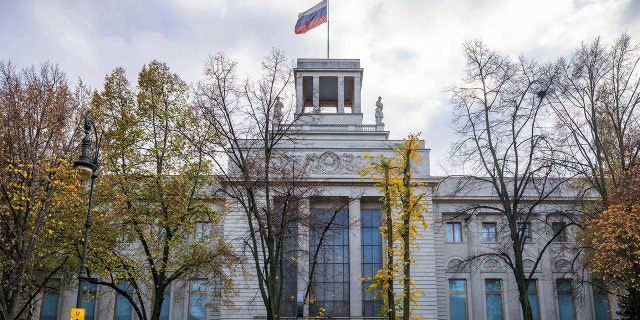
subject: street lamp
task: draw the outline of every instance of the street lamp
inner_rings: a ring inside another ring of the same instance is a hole
[[[86,265],[86,260],[88,244],[88,237],[91,224],[90,220],[93,203],[93,198],[94,182],[97,176],[99,149],[99,144],[97,132],[93,121],[87,112],[84,122],[84,137],[81,144],[81,154],[78,160],[74,162],[74,167],[78,169],[81,181],[86,181],[90,179],[89,200],[86,220],[84,225],[85,229],[83,241],[83,250],[80,271],[78,277],[78,288],[76,305],[76,309],[81,309],[83,281],[87,278]],[[95,138],[95,145],[91,160],[89,157],[89,149],[91,142],[90,131],[93,127]],[[84,310],[80,311],[84,317]],[[72,317],[74,312],[72,309]]]

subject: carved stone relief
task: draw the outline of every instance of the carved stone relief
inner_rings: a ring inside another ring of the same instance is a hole
[[[504,268],[498,260],[494,259],[487,259],[483,264],[481,270],[483,272],[503,272]]]
[[[344,153],[339,155],[331,151],[326,151],[320,154],[314,153],[307,154],[305,160],[309,172],[313,174],[326,174],[330,175],[357,174],[358,170],[360,170],[364,164],[363,157],[360,155],[356,155],[349,153]]]

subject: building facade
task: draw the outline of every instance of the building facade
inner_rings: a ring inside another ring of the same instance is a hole
[[[298,59],[294,73],[296,84],[296,121],[293,131],[281,147],[290,151],[308,167],[308,179],[320,188],[317,194],[302,201],[298,209],[320,219],[328,212],[333,212],[335,220],[316,260],[311,288],[313,301],[304,306],[304,316],[322,316],[334,319],[376,319],[381,300],[373,298],[366,279],[382,267],[384,247],[380,231],[381,194],[371,180],[361,178],[359,171],[370,161],[365,154],[392,157],[394,148],[402,141],[389,139],[389,131],[385,131],[382,99],[374,106],[361,106],[363,72],[358,59]],[[430,319],[521,319],[517,288],[511,272],[503,262],[489,256],[466,263],[468,256],[495,251],[507,238],[503,218],[494,212],[467,213],[468,205],[496,201],[486,187],[480,186],[464,193],[457,192],[460,178],[444,179],[430,175],[429,149],[420,148],[422,161],[414,167],[413,179],[421,183],[429,205],[428,228],[422,230],[412,255],[415,263],[411,275],[424,294],[420,296],[414,315]],[[571,245],[575,231],[567,227],[565,232],[554,240],[537,265],[529,291],[533,312],[537,319],[616,319],[615,306],[606,293],[591,285],[586,285],[575,276],[576,260]],[[236,209],[226,217],[222,227],[226,236],[244,257],[245,265],[234,279],[237,292],[232,306],[219,305],[215,298],[215,288],[205,287],[203,279],[185,279],[166,292],[167,304],[162,319],[262,319],[265,314],[249,255],[243,249],[243,240],[247,235],[245,214]],[[531,270],[536,262],[535,254],[567,220],[566,212],[573,204],[570,196],[557,196],[537,214],[537,218],[524,224],[522,231],[527,233],[530,256],[525,256],[525,268]],[[311,272],[310,254],[318,240],[312,226],[302,223],[296,229],[298,247],[310,249],[296,251],[294,275],[286,279],[288,288],[284,315],[295,316],[297,293],[306,290]],[[98,294],[88,301],[87,308],[92,317],[85,319],[133,319],[132,313],[114,292],[93,288]],[[76,300],[74,292],[48,292],[41,296],[41,308],[36,313],[36,319],[65,319]],[[363,112],[375,112],[376,124],[363,124]]]

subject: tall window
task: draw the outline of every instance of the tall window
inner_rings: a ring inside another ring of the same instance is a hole
[[[468,312],[467,309],[466,282],[466,280],[462,279],[449,279],[449,300],[450,320],[466,320]]]
[[[553,242],[567,242],[567,237],[565,223],[563,222],[552,222],[552,236],[558,235],[554,238]]]
[[[482,242],[489,243],[493,243],[497,242],[497,224],[492,222],[487,222],[489,223],[482,223]]]
[[[161,307],[159,320],[168,320],[169,318],[169,314],[171,302],[171,286],[170,286],[165,289],[163,296],[163,302]]]
[[[573,297],[573,289],[571,280],[565,279],[557,279],[556,282],[558,304],[559,320],[575,320],[575,313]]]
[[[122,294],[118,293],[116,296],[115,307],[115,320],[132,320],[132,306],[128,299]],[[122,282],[118,284],[118,288],[125,291],[129,294],[133,293],[133,288],[129,282]]]
[[[447,242],[462,242],[461,223],[459,222],[450,222],[446,224]]]
[[[540,312],[538,296],[537,280],[536,279],[532,279],[529,283],[528,288],[528,296],[531,308],[532,309],[533,319],[538,320],[540,319]]]
[[[382,237],[379,229],[380,225],[380,210],[361,210],[361,237],[362,259],[362,276],[365,280],[362,282],[363,316],[377,316],[381,306],[382,302],[381,298],[373,299],[374,291],[369,291],[366,289],[370,286],[371,282],[368,278],[374,277],[377,271],[382,268]]]
[[[517,228],[518,236],[526,243],[531,242],[531,225],[530,221],[525,223],[517,223]]]
[[[344,317],[349,316],[349,282],[350,278],[349,267],[349,252],[348,241],[349,237],[348,220],[348,210],[343,210],[336,212],[328,210],[316,210],[312,212],[319,223],[311,229],[310,252],[318,251],[311,290],[311,295],[315,300],[310,306],[310,316],[317,316],[322,313],[326,316],[331,317],[340,316]],[[324,235],[322,233],[326,226],[333,219],[333,221]],[[317,247],[322,237],[322,246]],[[310,261],[310,269],[313,268],[313,261]]]
[[[485,282],[486,307],[487,317],[488,320],[504,320],[503,310],[502,279],[486,279]]]
[[[297,227],[295,223],[289,222],[287,230],[285,234],[284,242],[283,269],[283,292],[282,297],[283,301],[280,308],[280,316],[287,317],[295,317],[297,312],[297,265],[296,258],[298,249],[297,238]],[[280,275],[280,265],[278,265],[278,275]]]
[[[42,307],[41,311],[40,320],[56,320],[57,318],[59,302],[59,288],[60,284],[56,281],[57,282],[48,283],[43,295]]]
[[[87,281],[83,281],[83,290],[81,299],[82,299],[80,307],[85,309],[85,320],[94,320],[96,298],[97,290],[97,285],[90,283]]]
[[[206,239],[210,237],[212,233],[212,224],[207,222],[196,222],[196,231],[195,238],[198,240],[202,240]]]
[[[192,279],[191,282],[189,294],[189,320],[205,320],[206,316],[207,290],[206,279]]]
[[[604,285],[601,281],[596,281],[592,286],[593,298],[594,302],[595,320],[611,320],[610,307],[609,296]]]

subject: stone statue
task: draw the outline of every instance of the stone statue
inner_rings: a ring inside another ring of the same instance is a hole
[[[274,110],[273,114],[274,120],[275,122],[280,123],[281,122],[282,114],[282,110],[284,106],[279,97],[276,97],[276,101],[274,105]]]
[[[381,102],[381,98],[379,95],[377,102],[376,101],[375,118],[376,124],[382,124],[383,114],[383,103]]]

